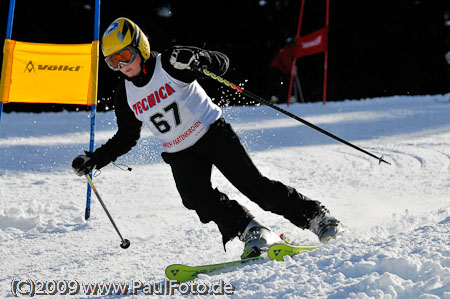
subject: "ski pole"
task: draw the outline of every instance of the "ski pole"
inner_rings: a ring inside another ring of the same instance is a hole
[[[253,93],[207,70],[206,68],[194,67],[194,71],[202,74],[239,92],[248,97],[258,102],[266,105],[306,125],[334,139],[368,155],[378,160],[380,165],[383,162],[389,165],[391,165],[390,163],[383,159],[383,156],[379,157],[339,137],[309,122],[281,108]]]
[[[121,242],[120,247],[124,249],[126,249],[130,246],[130,242],[128,239],[124,239],[118,229],[110,214],[105,205],[99,194],[94,186],[94,185],[91,179],[87,173],[85,176],[89,184],[96,195],[98,199],[106,213],[108,217],[121,239]]]

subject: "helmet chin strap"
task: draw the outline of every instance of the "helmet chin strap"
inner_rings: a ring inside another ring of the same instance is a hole
[[[145,77],[148,73],[147,69],[146,68],[145,62],[140,52],[138,52],[138,56],[139,54],[141,59],[141,65],[140,63],[141,69],[141,71],[136,76],[132,77],[128,77],[125,75],[121,74],[125,79],[134,83],[135,85],[139,86],[143,85],[142,86],[147,83],[145,79]]]
[[[140,52],[137,54],[141,56],[141,73],[145,74],[146,75],[147,75],[147,71],[145,66],[145,62],[141,54],[140,53]]]

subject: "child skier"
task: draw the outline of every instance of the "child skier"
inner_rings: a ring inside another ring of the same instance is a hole
[[[135,23],[125,18],[117,18],[106,30],[102,38],[102,50],[107,64],[112,70],[121,72],[122,79],[115,93],[114,100],[118,131],[112,138],[92,153],[88,152],[75,158],[72,165],[75,172],[79,176],[87,174],[94,169],[100,169],[129,151],[136,145],[139,138],[142,124],[145,123],[161,142],[164,150],[162,157],[171,167],[178,191],[185,207],[196,211],[202,223],[215,222],[221,232],[224,245],[236,236],[245,243],[242,258],[257,256],[268,249],[272,244],[284,242],[277,235],[254,219],[247,209],[217,189],[212,189],[211,180],[212,165],[216,166],[237,189],[263,209],[283,216],[302,229],[308,229],[315,233],[321,242],[326,242],[341,232],[340,222],[330,215],[327,209],[318,202],[310,199],[299,193],[293,188],[263,176],[255,166],[230,125],[221,117],[222,111],[210,98],[196,80],[202,77],[191,69],[193,65],[205,67],[213,73],[224,74],[228,69],[229,61],[226,55],[215,51],[209,51],[194,47],[174,46],[159,54],[150,50],[150,45],[146,36]]]

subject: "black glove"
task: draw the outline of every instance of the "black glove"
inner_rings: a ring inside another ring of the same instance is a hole
[[[81,176],[88,174],[92,170],[96,168],[96,164],[95,159],[92,158],[92,153],[88,152],[84,152],[87,154],[85,155],[80,155],[74,158],[72,162],[72,168],[76,175]]]
[[[172,52],[170,59],[170,63],[174,66],[174,68],[181,70],[185,70],[186,69],[191,70],[193,66],[194,66],[199,63],[199,56],[198,51],[193,50],[189,49],[174,49]]]

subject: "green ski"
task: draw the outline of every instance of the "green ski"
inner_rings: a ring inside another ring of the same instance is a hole
[[[166,277],[170,280],[178,281],[180,283],[193,280],[197,278],[199,274],[209,274],[221,270],[241,265],[253,261],[265,258],[268,256],[271,260],[279,261],[283,261],[285,255],[293,256],[305,250],[310,251],[320,247],[318,246],[297,246],[286,244],[275,244],[270,247],[267,253],[262,256],[215,264],[196,266],[191,266],[180,264],[174,264],[167,267],[165,271]]]
[[[288,255],[289,256],[293,256],[298,254],[303,251],[311,251],[319,247],[320,246],[308,246],[310,245],[302,246],[297,246],[286,244],[275,244],[270,247],[268,251],[268,256],[271,260],[280,261],[284,261],[284,256]]]
[[[198,266],[190,266],[179,264],[174,264],[167,267],[165,271],[166,277],[170,280],[174,280],[182,283],[187,281],[194,280],[200,274],[207,274],[212,273],[216,271],[244,264],[249,262],[267,257],[267,255],[245,259],[237,260],[234,261],[215,264]]]

